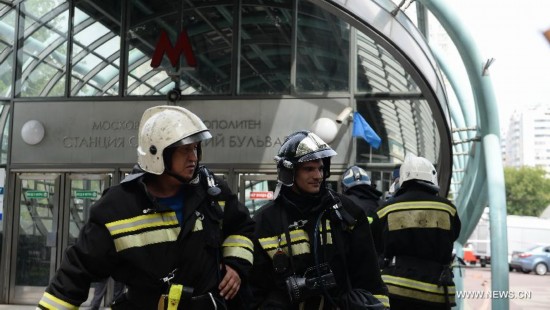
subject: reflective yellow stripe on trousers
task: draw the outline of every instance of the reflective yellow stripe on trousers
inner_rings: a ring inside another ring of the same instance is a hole
[[[78,306],[73,305],[58,298],[46,292],[45,292],[39,303],[39,305],[49,310],[74,310],[78,309]]]
[[[421,300],[430,302],[445,303],[445,292],[443,287],[435,284],[399,277],[388,275],[382,275],[383,280],[387,286],[390,293],[396,295],[413,299]],[[454,303],[455,299],[455,286],[449,286],[448,289],[449,302]]]

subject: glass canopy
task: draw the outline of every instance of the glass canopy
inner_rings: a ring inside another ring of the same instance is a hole
[[[320,2],[303,0],[227,1],[155,1],[133,0],[119,1],[97,0],[66,1],[62,0],[25,0],[21,1],[0,1],[0,94],[4,99],[21,98],[60,98],[125,97],[163,97],[173,89],[179,89],[184,96],[249,96],[306,98],[315,97],[350,97],[358,110],[384,141],[379,149],[372,149],[364,140],[357,140],[357,162],[366,164],[379,163],[395,164],[402,161],[406,152],[424,156],[436,163],[451,150],[442,151],[449,139],[441,128],[446,117],[426,87],[418,85],[419,73],[401,58],[394,57],[400,52],[390,48],[386,40],[367,28],[359,28],[337,15]],[[157,67],[152,67],[153,57],[164,35],[169,40]]]

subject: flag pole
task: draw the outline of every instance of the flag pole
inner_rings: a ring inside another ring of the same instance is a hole
[[[369,143],[370,148],[369,155],[369,163],[372,163],[372,147]]]

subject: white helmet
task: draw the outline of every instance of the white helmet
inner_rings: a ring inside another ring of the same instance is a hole
[[[399,183],[401,187],[406,181],[413,180],[418,180],[428,182],[436,186],[438,186],[437,172],[434,166],[430,161],[425,158],[416,156],[411,154],[407,154],[403,163],[400,168],[399,177]]]
[[[147,172],[158,175],[162,174],[166,167],[164,160],[163,154],[166,148],[180,145],[184,145],[202,141],[212,137],[208,129],[198,116],[183,107],[163,105],[150,108],[145,111],[140,122],[139,133],[139,144],[137,149],[138,159],[138,164],[140,168]],[[200,147],[197,152],[198,159],[200,160]]]

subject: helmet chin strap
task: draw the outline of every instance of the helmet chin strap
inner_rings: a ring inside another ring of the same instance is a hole
[[[178,174],[170,170],[166,171],[165,173],[179,181],[179,182],[183,184],[196,183],[200,182],[198,177],[200,174],[204,178],[207,189],[207,193],[211,196],[216,196],[221,193],[221,189],[217,185],[212,174],[203,166],[196,168],[195,172],[190,181],[186,180]]]

